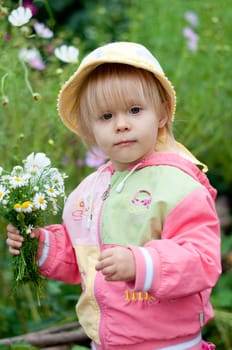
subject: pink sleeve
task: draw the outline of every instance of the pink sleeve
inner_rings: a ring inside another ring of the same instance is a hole
[[[206,191],[198,189],[189,195],[170,212],[164,224],[161,240],[155,240],[148,242],[142,247],[129,247],[132,251],[134,255],[136,266],[136,279],[133,284],[129,284],[131,288],[137,291],[148,291],[159,298],[175,298],[189,295],[214,286],[221,272],[220,245],[220,227],[213,200]]]
[[[51,225],[40,229],[40,245],[38,253],[38,264],[40,267],[40,273],[45,277],[53,279],[62,281],[67,283],[74,284],[80,283],[80,276],[77,264],[75,253],[70,240],[66,231],[65,226],[61,225]]]

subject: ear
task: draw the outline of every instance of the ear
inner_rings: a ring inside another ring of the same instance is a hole
[[[160,109],[160,113],[158,127],[160,129],[164,127],[168,122],[169,118],[168,113],[168,109],[166,105],[167,102],[163,102]]]

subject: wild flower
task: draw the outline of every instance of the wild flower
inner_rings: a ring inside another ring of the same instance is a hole
[[[64,182],[66,175],[62,173],[56,168],[51,167],[51,160],[43,153],[31,153],[22,161],[22,165],[15,165],[9,173],[0,166],[0,215],[19,229],[20,233],[24,238],[24,242],[21,250],[21,254],[13,257],[13,269],[16,287],[27,282],[31,282],[35,288],[38,298],[42,281],[36,261],[38,241],[30,238],[30,234],[34,228],[36,228],[45,223],[47,218],[51,215],[57,214],[61,204],[65,197]]]
[[[47,39],[48,39],[52,38],[54,34],[53,33],[50,29],[43,24],[44,23],[35,22],[34,25],[34,29],[37,35],[42,38]]]
[[[54,50],[54,53],[57,58],[62,61],[68,63],[74,63],[78,62],[78,59],[79,51],[76,47],[72,46],[62,45]]]
[[[12,176],[10,179],[9,183],[13,189],[14,189],[25,186],[27,184],[27,180],[28,180],[26,176]]]
[[[45,64],[42,59],[41,55],[38,49],[34,48],[29,49],[25,48],[22,48],[19,52],[19,58],[24,61],[26,62],[33,68],[41,71],[45,69]]]
[[[185,36],[187,40],[187,45],[190,51],[194,52],[197,51],[198,45],[199,36],[189,27],[185,27],[183,31],[184,38]]]
[[[96,147],[94,147],[91,151],[87,151],[86,155],[86,159],[85,162],[88,167],[94,168],[98,167],[104,163],[106,159],[106,157],[104,153],[99,149]]]
[[[189,24],[190,26],[184,28],[183,31],[183,35],[187,40],[187,46],[190,51],[195,52],[197,51],[198,47],[198,43],[199,37],[196,33],[193,28],[197,27],[199,23],[199,21],[198,17],[196,13],[192,11],[186,11],[184,15],[184,16],[186,20]]]
[[[188,23],[193,27],[197,27],[199,23],[198,15],[195,12],[191,11],[186,11],[184,15],[185,18]]]
[[[35,155],[33,151],[23,162],[24,163],[24,167],[29,173],[32,172],[36,171],[37,172],[43,171],[45,168],[50,166],[51,162],[49,158],[43,153],[36,153]]]
[[[0,186],[0,202],[2,202],[4,198],[4,195],[5,197],[8,193],[8,192],[5,186],[1,185]]]
[[[33,85],[30,78],[30,74],[34,74],[28,68],[28,66],[38,71],[44,71],[48,65],[53,64],[54,60],[50,56],[55,55],[60,60],[64,62],[73,63],[78,61],[79,50],[73,46],[62,45],[56,48],[56,54],[54,51],[54,44],[51,40],[55,35],[52,30],[55,20],[47,0],[45,6],[49,16],[49,26],[35,19],[31,20],[33,16],[38,13],[38,9],[35,5],[35,2],[30,0],[24,0],[19,2],[21,5],[8,13],[8,9],[0,8],[3,10],[0,15],[4,18],[6,18],[11,25],[15,27],[21,27],[20,30],[8,30],[3,35],[4,44],[7,46],[5,52],[11,53],[10,46],[19,48],[18,56],[23,68],[22,73],[24,76],[25,83],[34,101],[41,101],[41,94],[33,89]],[[8,93],[8,91],[12,92],[12,90],[6,89],[8,81],[11,77],[12,64],[0,79],[0,103],[6,108],[13,101],[14,101]],[[63,73],[63,69],[56,67],[60,70],[53,69],[58,74]],[[59,42],[58,38],[55,38],[55,42]]]
[[[36,210],[45,210],[47,207],[47,200],[45,198],[45,194],[40,192],[36,194],[35,195],[35,196],[33,200],[34,208],[35,206]]]
[[[13,26],[17,26],[18,27],[23,25],[29,22],[32,16],[32,11],[28,8],[21,6],[11,12],[8,18],[9,21]]]
[[[23,5],[25,8],[29,8],[34,16],[35,15],[38,13],[38,10],[34,2],[35,1],[29,0],[25,0],[23,1]]]

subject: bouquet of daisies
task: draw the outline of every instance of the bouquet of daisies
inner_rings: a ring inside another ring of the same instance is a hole
[[[0,166],[0,215],[15,226],[20,232],[24,239],[23,245],[20,251],[20,255],[13,256],[13,264],[14,282],[15,288],[30,281],[35,289],[37,297],[39,297],[43,280],[39,273],[39,268],[36,261],[39,241],[30,237],[32,230],[45,224],[48,216],[56,215],[65,197],[64,184],[65,174],[59,172],[57,168],[51,167],[50,159],[43,153],[31,153],[20,165],[14,166],[10,172],[5,171]]]

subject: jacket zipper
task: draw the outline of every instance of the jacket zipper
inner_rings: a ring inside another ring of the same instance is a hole
[[[102,312],[101,303],[98,297],[97,296],[97,286],[98,282],[97,279],[98,274],[97,274],[95,279],[94,288],[95,297],[99,307],[100,313],[99,335],[99,340],[100,338],[102,350],[106,350],[103,337],[100,335],[103,334],[102,329],[103,327],[102,322],[103,324],[103,319]],[[102,204],[100,209],[99,212],[97,227],[98,245],[99,243],[100,250],[101,252],[103,245],[101,240],[100,229],[100,224],[104,202],[107,198],[108,197],[111,190],[111,184],[109,184],[109,185],[105,192],[103,193],[102,198]]]

